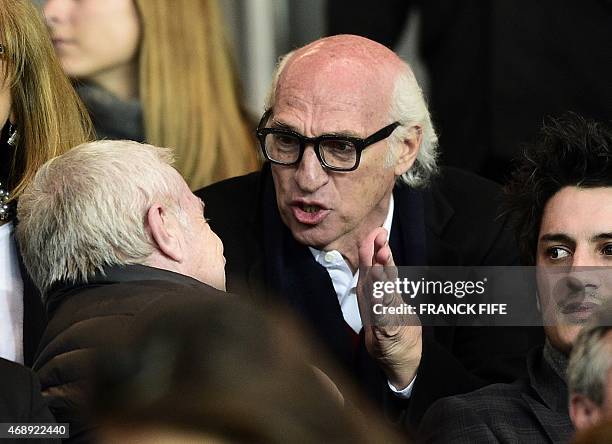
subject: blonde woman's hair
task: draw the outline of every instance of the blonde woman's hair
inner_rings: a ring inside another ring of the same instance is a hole
[[[246,173],[256,169],[258,164],[254,141],[239,103],[235,71],[224,34],[224,27],[217,0],[135,0],[142,22],[142,36],[139,65],[140,75],[139,84],[145,131],[145,140],[153,145],[173,147],[176,151],[176,167],[193,190],[225,178]]]
[[[1,0],[0,5],[0,42],[4,50],[0,58],[3,64],[2,80],[10,86],[12,111],[15,117],[15,123],[19,136],[9,180],[12,200],[18,198],[32,179],[40,166],[50,159],[89,139],[92,135],[89,117],[57,59],[46,27],[39,12],[32,4],[30,0]]]

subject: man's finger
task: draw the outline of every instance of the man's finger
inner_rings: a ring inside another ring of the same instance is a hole
[[[359,264],[360,268],[365,267],[369,267],[375,264],[375,254],[382,246],[386,241],[387,232],[384,228],[380,227],[369,233],[359,247]],[[384,241],[380,241],[384,236]]]

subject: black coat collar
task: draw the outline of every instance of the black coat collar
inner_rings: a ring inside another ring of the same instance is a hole
[[[427,228],[431,233],[440,238],[443,236],[445,229],[453,217],[455,211],[436,183],[434,178],[432,184],[424,191],[425,211],[425,221]]]
[[[429,187],[423,191],[424,207],[425,211],[424,215],[427,244],[427,265],[432,266],[440,266],[463,265],[461,255],[457,247],[448,242],[445,238],[445,233],[455,214],[455,210],[446,197],[437,182],[438,178],[435,177]]]
[[[61,282],[57,283],[47,292],[45,300],[47,313],[49,317],[58,306],[66,294],[80,288],[88,286],[96,286],[112,284],[122,282],[141,281],[158,280],[176,283],[182,285],[194,288],[200,288],[207,285],[197,280],[187,276],[167,270],[142,265],[134,264],[135,265],[117,266],[112,266],[106,267],[101,271],[97,272],[85,282]]]

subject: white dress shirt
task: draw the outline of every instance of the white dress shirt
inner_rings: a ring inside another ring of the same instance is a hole
[[[23,364],[23,282],[18,261],[17,251],[13,236],[13,223],[8,223],[0,226],[0,357]]]
[[[326,269],[330,277],[336,293],[343,317],[346,322],[356,334],[359,334],[363,326],[359,311],[356,293],[356,289],[359,275],[359,269],[354,275],[341,254],[337,250],[323,251],[309,247],[310,250],[315,260]],[[394,207],[394,200],[391,194],[388,212],[382,227],[390,234],[393,217]],[[392,384],[388,383],[390,389],[398,396],[402,398],[409,398],[411,394],[415,379],[415,377],[408,386],[401,390],[397,390]]]

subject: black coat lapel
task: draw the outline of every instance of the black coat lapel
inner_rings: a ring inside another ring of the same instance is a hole
[[[396,265],[405,266],[417,266],[426,264],[426,232],[424,220],[425,209],[423,195],[421,191],[411,189],[404,185],[397,185],[394,190],[394,209],[393,220],[391,229],[390,244]]]
[[[455,246],[451,244],[444,239],[444,233],[454,214],[454,209],[434,182],[430,187],[423,191],[424,210],[427,250],[426,264],[429,266],[441,266],[462,265],[461,255]]]

